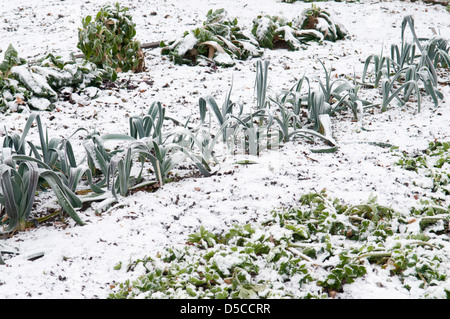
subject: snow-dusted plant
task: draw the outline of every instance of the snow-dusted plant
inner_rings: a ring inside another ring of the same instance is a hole
[[[82,28],[80,28],[78,33],[79,41],[77,46],[83,53],[86,59],[105,69],[110,68],[117,72],[142,72],[145,66],[144,53],[140,47],[140,43],[134,39],[136,32],[135,25],[132,21],[132,17],[127,13],[128,7],[121,7],[118,2],[114,5],[108,4],[102,7],[95,17],[89,16],[82,19]]]
[[[383,78],[390,78],[390,69],[391,63],[388,57],[384,56],[382,51],[379,55],[373,54],[366,58],[363,71],[362,78],[362,83],[365,85],[371,85],[376,88],[378,88]],[[371,80],[368,82],[366,82],[366,77],[368,77],[368,71],[372,61],[373,61],[373,70],[371,74]]]
[[[256,66],[256,77],[255,81],[256,97],[256,109],[262,109],[267,107],[266,103],[269,103],[266,100],[267,96],[268,82],[268,75],[269,61],[265,60],[265,61],[258,60]]]
[[[335,41],[347,38],[349,35],[347,30],[341,23],[334,20],[329,12],[313,4],[312,4],[311,8],[304,9],[300,17],[293,21],[293,26],[300,30],[315,30],[319,32],[322,36],[324,40]]]
[[[4,59],[0,65],[0,111],[4,112],[8,110],[11,106],[15,107],[17,102],[20,104],[22,104],[29,94],[24,88],[19,86],[17,80],[11,77],[11,69],[15,66],[22,65],[27,62],[23,59],[18,57],[18,53],[10,43],[4,55]]]
[[[420,113],[421,107],[421,95],[423,91],[432,98],[435,106],[439,106],[439,100],[443,99],[443,95],[438,88],[438,81],[436,68],[440,66],[446,66],[450,61],[448,53],[449,49],[447,41],[438,37],[434,37],[430,39],[419,39],[415,31],[413,16],[407,16],[403,19],[401,31],[401,46],[395,45],[391,45],[391,58],[382,55],[370,55],[365,62],[362,77],[362,84],[377,87],[381,86],[382,97],[381,110],[386,111],[391,101],[395,99],[402,105],[409,101],[413,91],[415,92],[417,101],[417,108]],[[413,38],[414,44],[406,42],[405,31],[409,27]],[[372,80],[368,83],[366,80],[371,62],[373,62],[373,71],[371,74]],[[415,54],[417,49],[419,54]]]
[[[40,110],[51,110],[59,95],[60,90],[65,87],[71,87],[82,88],[89,85],[98,85],[102,83],[103,79],[109,79],[114,80],[116,76],[111,69],[107,70],[99,69],[92,63],[87,61],[82,62],[71,59],[64,61],[59,57],[55,56],[51,53],[35,62],[30,63],[18,57],[17,52],[11,44],[5,53],[4,61],[0,65],[0,107],[2,111],[12,110],[19,111],[27,107]]]
[[[242,29],[238,24],[237,18],[232,19],[227,16],[226,10],[222,8],[223,9],[209,10],[207,14],[207,19],[204,23],[204,28],[210,31],[218,37],[224,44],[224,48],[226,52],[242,60],[252,57],[258,57],[262,55],[262,53],[257,42],[247,31]]]
[[[95,133],[95,134],[90,135],[88,139],[83,144],[85,151],[87,159],[87,163],[90,170],[91,170],[92,176],[101,178],[101,181],[97,183],[97,187],[102,187],[106,186],[108,190],[110,189],[111,171],[111,161],[113,157],[118,151],[111,151],[106,148],[104,144],[104,141],[100,135]]]
[[[162,134],[163,136],[162,128],[164,123],[165,117],[165,109],[160,102],[153,102],[145,116],[132,116],[129,121],[130,127],[130,135],[136,139],[142,139],[148,137],[158,139],[161,144]]]
[[[306,43],[309,41],[314,41],[323,42],[323,36],[319,31],[313,30],[301,30],[297,27],[296,27],[292,21],[287,21],[285,17],[264,15],[266,16],[258,16],[253,22],[252,32],[262,47],[271,49],[278,48],[287,48],[291,50],[307,49]]]
[[[37,164],[33,163],[21,163],[17,169],[6,164],[0,164],[0,175],[1,187],[0,202],[3,207],[5,207],[5,215],[2,221],[2,225],[8,225],[4,232],[11,232],[16,230],[23,231],[26,227],[26,222],[31,213],[33,202],[34,204],[35,193],[38,185],[39,175]],[[8,163],[16,165],[12,160]]]
[[[325,79],[324,83],[319,77],[319,85],[322,93],[323,93],[325,101],[330,104],[333,103],[333,100],[341,100],[343,92],[347,91],[351,88],[351,84],[345,79],[339,78],[335,80],[332,80],[331,69],[328,72],[324,64],[319,58],[319,61],[323,68],[325,73]]]
[[[448,213],[444,216],[445,209],[425,211],[413,210],[413,215],[409,216],[377,203],[376,197],[372,196],[365,202],[353,205],[346,205],[339,200],[328,197],[325,191],[302,195],[299,200],[297,207],[273,210],[271,218],[258,224],[235,225],[218,235],[201,226],[198,231],[188,236],[187,245],[166,247],[156,256],[135,260],[127,267],[128,271],[138,271],[137,266],[142,264],[145,273],[135,275],[133,281],[127,280],[113,288],[109,298],[211,298],[216,299],[239,298],[323,298],[343,291],[358,278],[364,276],[374,268],[381,267],[390,271],[392,276],[397,276],[408,290],[411,283],[426,288],[447,280],[449,271],[439,263],[449,257],[447,238],[438,235],[446,231],[442,221],[448,222]],[[423,226],[418,229],[410,224],[418,222]]]
[[[450,142],[434,141],[429,143],[428,148],[424,150],[419,154],[408,154],[402,153],[400,159],[395,163],[407,170],[415,171],[417,173],[425,176],[431,178],[430,189],[432,193],[437,194],[435,195],[438,199],[440,194],[445,196],[450,195]]]
[[[0,77],[4,79],[8,78],[11,74],[11,69],[15,66],[21,65],[26,63],[26,60],[18,56],[18,53],[11,44],[10,44],[5,52],[4,57],[4,59],[2,63],[0,63]]]
[[[59,175],[51,170],[43,168],[39,168],[37,163],[22,156],[15,158],[14,156],[0,165],[0,178],[1,186],[0,203],[4,208],[4,215],[1,221],[1,225],[6,226],[5,232],[20,231],[25,230],[27,223],[32,211],[32,207],[39,184],[41,180],[45,181],[48,186],[52,189],[63,211],[67,213],[77,224],[84,225],[84,223],[75,210],[82,205],[80,200],[63,182]]]
[[[213,63],[219,66],[229,67],[235,64],[234,59],[246,59],[252,57],[258,57],[262,55],[259,45],[250,34],[248,34],[239,27],[237,19],[230,19],[224,9],[208,10],[206,20],[202,26],[190,31],[186,31],[182,37],[167,43],[162,42],[160,45],[162,48],[162,54],[167,56],[177,64],[192,64],[190,65]]]
[[[322,42],[323,40],[334,41],[346,38],[348,33],[344,27],[340,23],[336,23],[331,17],[329,13],[313,5],[310,9],[306,9],[302,12],[301,16],[289,22],[286,18],[279,16],[261,15],[254,19],[253,24],[252,33],[258,41],[262,47],[273,49],[275,47],[289,48],[291,50],[306,49],[306,43],[310,41],[315,41]]]
[[[437,87],[437,79],[435,83],[433,75],[427,67],[422,66],[418,65],[410,65],[400,70],[393,76],[389,79],[384,79],[382,86],[383,101],[382,102],[382,111],[387,110],[389,103],[395,98],[402,105],[406,103],[409,99],[413,90],[415,91],[417,99],[417,103],[418,113],[421,109],[421,93],[419,89],[419,84],[421,84],[424,89],[425,93],[431,97],[435,105],[438,106],[439,100],[444,97]],[[404,91],[402,97],[399,96],[402,90]]]
[[[416,57],[416,46],[412,43],[407,42],[403,41],[401,45],[393,44],[391,46],[391,55],[390,62],[395,72],[397,72],[406,66],[414,64],[414,61]]]
[[[449,68],[450,64],[450,46],[449,41],[439,36],[435,36],[428,40],[424,45],[424,49],[435,67]]]

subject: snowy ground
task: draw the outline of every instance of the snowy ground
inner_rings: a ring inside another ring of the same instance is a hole
[[[405,212],[415,203],[414,195],[425,196],[425,190],[410,183],[418,176],[393,164],[397,159],[387,149],[357,142],[362,141],[390,143],[408,151],[425,149],[432,139],[449,140],[450,86],[444,85],[440,88],[445,97],[437,110],[431,101],[425,99],[422,112],[417,114],[415,105],[382,113],[366,114],[365,121],[371,131],[359,132],[350,115],[333,120],[333,130],[340,147],[336,153],[312,154],[303,143],[288,143],[279,151],[266,152],[256,159],[257,165],[237,166],[233,162],[247,157],[239,156],[225,158],[220,169],[221,175],[208,178],[190,177],[166,185],[155,193],[139,192],[124,199],[117,206],[98,217],[91,207],[81,214],[88,224],[82,227],[71,224],[67,227],[55,224],[19,233],[1,243],[19,250],[21,255],[6,258],[7,266],[0,266],[0,298],[107,298],[112,284],[129,278],[130,274],[112,269],[119,262],[126,263],[141,257],[155,255],[163,246],[184,243],[187,236],[201,225],[212,231],[220,231],[235,223],[245,223],[263,220],[273,208],[294,205],[300,195],[325,188],[328,194],[351,203],[367,200],[372,193],[378,196],[378,202]],[[180,120],[198,114],[198,98],[209,94],[221,102],[233,79],[232,99],[251,105],[254,99],[255,60],[239,61],[235,67],[215,71],[202,67],[177,66],[160,55],[160,49],[146,50],[147,72],[136,75],[122,75],[138,84],[137,89],[116,91],[104,90],[92,99],[84,95],[75,96],[77,103],[57,102],[57,112],[42,112],[41,116],[51,136],[67,137],[79,126],[104,133],[128,133],[128,116],[145,113],[153,101],[159,101],[167,107],[169,113]],[[314,43],[305,51],[289,52],[284,50],[266,51],[263,57],[270,60],[269,86],[275,91],[290,88],[304,74],[311,77],[324,75],[317,58],[321,58],[338,75],[362,74],[364,60],[371,54],[389,51],[390,43],[400,43],[400,27],[404,15],[413,14],[419,37],[430,37],[433,28],[446,38],[450,38],[450,15],[443,6],[395,1],[391,2],[363,0],[359,3],[321,2],[317,5],[327,10],[350,31],[352,39],[319,45]],[[77,53],[77,31],[84,16],[95,13],[107,1],[49,0],[3,0],[0,9],[0,48],[4,53],[9,43],[13,44],[21,56],[32,61],[50,52],[67,57],[72,52]],[[250,27],[252,19],[259,14],[282,15],[292,19],[311,3],[284,4],[273,0],[199,0],[191,1],[161,0],[120,2],[129,8],[137,27],[137,38],[141,43],[172,39],[202,23],[208,10],[214,8],[224,8],[244,26]],[[422,298],[422,292],[404,289],[398,281],[378,269],[345,288],[339,298]],[[9,132],[21,129],[27,118],[26,112],[0,115],[1,123]],[[27,260],[27,256],[44,251],[44,256],[34,261]],[[38,202],[38,207],[53,204]]]

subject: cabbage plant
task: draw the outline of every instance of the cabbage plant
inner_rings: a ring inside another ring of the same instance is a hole
[[[219,66],[227,67],[235,65],[234,59],[244,59],[262,56],[262,51],[258,43],[251,34],[241,29],[236,18],[232,19],[227,16],[227,12],[224,9],[208,10],[205,23],[202,26],[184,33],[183,37],[170,41],[167,43],[161,42],[162,54],[167,56],[177,64],[187,64],[192,65],[213,63]]]
[[[82,28],[79,29],[78,35],[79,41],[77,46],[83,53],[86,59],[94,63],[99,67],[107,69],[111,68],[117,72],[140,72],[144,70],[145,65],[144,54],[138,41],[134,40],[136,33],[135,25],[132,21],[132,17],[127,12],[129,8],[120,6],[118,1],[114,6],[109,4],[102,7],[95,17],[89,16],[82,19]]]
[[[333,41],[339,40],[348,37],[348,33],[343,25],[334,21],[329,13],[313,5],[312,7],[304,10],[300,16],[291,21],[281,16],[259,15],[253,22],[252,32],[262,47],[273,49],[278,47],[285,48],[292,50],[306,49],[307,42],[312,41],[323,42],[324,40]]]

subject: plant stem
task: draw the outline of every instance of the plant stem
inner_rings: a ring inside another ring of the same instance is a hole
[[[36,224],[35,222],[36,220],[38,224],[49,220],[53,218],[54,218],[60,214],[60,210],[58,210],[48,215],[35,219],[35,221],[28,222],[26,224],[26,228],[32,227]]]

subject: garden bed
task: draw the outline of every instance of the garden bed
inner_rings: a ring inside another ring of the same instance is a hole
[[[163,185],[149,184],[122,196],[110,206],[101,209],[97,201],[79,208],[77,213],[86,224],[82,227],[66,215],[64,219],[57,217],[2,238],[0,246],[5,265],[1,265],[0,294],[1,298],[107,298],[118,291],[121,284],[142,277],[146,269],[136,260],[155,259],[168,249],[198,248],[191,236],[203,228],[215,236],[227,234],[234,227],[251,225],[258,230],[271,221],[272,238],[266,237],[268,247],[282,241],[275,229],[274,213],[302,206],[300,199],[309,194],[323,194],[346,205],[360,205],[376,197],[376,204],[394,211],[388,219],[393,234],[386,232],[382,246],[369,248],[382,253],[379,262],[372,262],[361,245],[353,251],[343,250],[351,239],[347,228],[344,233],[327,230],[333,255],[310,269],[307,260],[320,256],[319,249],[302,260],[312,280],[302,287],[289,285],[288,297],[363,298],[447,298],[450,290],[448,255],[449,248],[448,213],[450,202],[447,185],[435,186],[435,172],[448,172],[448,148],[435,156],[436,149],[426,152],[432,142],[449,142],[450,94],[450,72],[448,68],[438,68],[438,90],[443,96],[436,105],[430,95],[423,95],[419,112],[415,95],[403,106],[396,106],[395,99],[384,113],[379,107],[367,108],[357,121],[349,108],[330,116],[333,139],[339,147],[333,152],[313,152],[318,148],[330,148],[330,143],[298,139],[254,155],[237,152],[220,156],[211,176],[205,177],[194,163],[189,161],[173,168]],[[264,49],[262,57],[236,60],[233,66],[225,68],[212,63],[204,65],[178,65],[161,53],[161,48],[145,49],[145,71],[138,73],[119,73],[116,82],[104,82],[101,86],[63,90],[50,111],[38,111],[41,121],[49,137],[67,138],[79,128],[87,130],[75,133],[70,139],[78,161],[85,155],[84,143],[88,134],[129,134],[129,118],[146,114],[155,102],[160,102],[167,115],[185,123],[189,117],[193,125],[200,124],[199,99],[210,95],[221,105],[229,91],[233,100],[250,109],[257,104],[255,86],[259,60],[268,61],[268,98],[295,86],[305,74],[314,88],[319,86],[318,79],[325,82],[326,70],[331,70],[332,79],[362,79],[365,61],[371,55],[390,54],[391,44],[400,44],[403,18],[411,14],[418,37],[431,38],[434,30],[445,39],[450,40],[449,13],[445,6],[403,1],[363,1],[359,2],[315,2],[346,27],[350,37],[336,41],[310,42],[304,50]],[[106,1],[52,1],[44,3],[35,1],[9,1],[1,9],[3,19],[0,30],[2,54],[7,51],[9,43],[13,44],[21,58],[37,60],[51,53],[67,58],[73,53],[78,54],[77,36],[83,16],[95,14]],[[136,36],[141,43],[167,42],[183,36],[185,31],[201,26],[209,9],[225,8],[229,17],[236,17],[243,28],[250,29],[256,15],[279,15],[293,20],[312,4],[298,1],[291,4],[270,0],[258,1],[257,7],[250,1],[231,2],[198,0],[181,5],[177,1],[123,2],[136,25]],[[421,253],[428,268],[421,272],[420,267],[392,268],[394,240],[404,243],[403,252]],[[327,276],[342,263],[342,255],[358,253],[364,257],[352,274],[339,285],[333,285]],[[38,192],[31,217],[37,218],[58,211],[60,207],[53,192]],[[8,134],[21,133],[31,113],[26,108],[21,112],[0,113],[2,123]],[[361,85],[359,95],[374,105],[382,101],[382,89]],[[34,123],[28,134],[29,141],[38,145],[40,136]],[[445,210],[422,215],[417,210],[436,205]],[[271,297],[284,296],[275,283]],[[200,296],[183,291],[171,296],[179,297]],[[447,162],[442,169],[434,166],[439,157]],[[263,280],[276,282],[279,277],[265,275]],[[439,216],[429,224],[424,216]],[[413,240],[421,242],[412,247],[404,241]],[[314,244],[311,231],[305,239]],[[299,220],[297,227],[311,227]],[[235,244],[216,239],[220,245]],[[249,296],[263,291],[255,288]],[[109,140],[107,146],[118,147]]]

